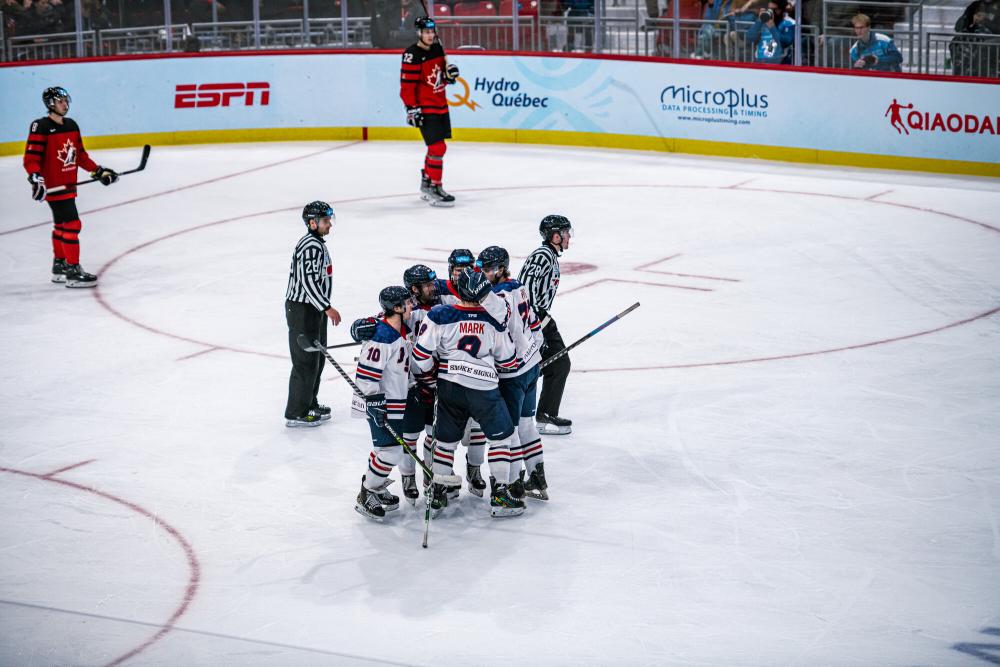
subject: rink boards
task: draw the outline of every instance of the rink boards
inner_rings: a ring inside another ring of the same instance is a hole
[[[447,88],[456,140],[599,146],[1000,177],[1000,81],[947,80],[943,78],[860,75],[848,72],[692,64],[640,58],[493,54],[455,51],[448,59],[462,69],[459,82]],[[0,154],[20,154],[31,120],[43,114],[39,93],[49,85],[68,87],[74,100],[71,115],[81,124],[89,147],[280,140],[419,139],[416,131],[405,126],[399,91],[398,53],[288,51],[229,54],[196,54],[91,60],[0,67]]]

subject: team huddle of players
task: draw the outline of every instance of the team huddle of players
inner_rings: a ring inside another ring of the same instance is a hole
[[[356,320],[351,327],[352,337],[362,342],[355,379],[366,399],[355,401],[356,414],[367,414],[373,445],[355,508],[360,513],[379,522],[399,505],[399,498],[388,491],[390,471],[399,465],[404,498],[413,505],[419,496],[415,463],[384,426],[387,422],[413,452],[423,434],[423,460],[435,475],[454,475],[455,452],[460,442],[466,446],[466,483],[469,492],[481,498],[488,487],[479,468],[487,460],[492,517],[521,515],[525,509],[524,497],[548,500],[540,436],[534,424],[542,335],[541,326],[529,302],[526,288],[510,276],[508,251],[492,245],[475,257],[468,249],[455,249],[448,258],[449,278],[440,280],[428,266],[417,264],[404,271],[403,286],[385,287],[379,294],[382,316]],[[424,487],[436,515],[458,496],[459,488],[430,483],[425,474]]]

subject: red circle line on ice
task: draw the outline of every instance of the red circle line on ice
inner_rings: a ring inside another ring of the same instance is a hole
[[[90,494],[120,505],[152,521],[154,525],[168,533],[178,544],[183,552],[187,562],[189,571],[188,579],[181,601],[166,621],[161,625],[160,629],[140,644],[107,663],[105,667],[113,667],[123,663],[142,652],[161,639],[172,630],[181,616],[185,614],[197,593],[201,576],[201,567],[193,548],[179,531],[159,516],[132,502],[107,492],[92,487],[55,477],[59,473],[81,465],[82,463],[62,468],[46,474],[34,473],[0,466],[0,472],[4,472],[60,485]]]
[[[520,190],[597,189],[664,189],[717,190],[762,192],[842,200],[912,210],[974,225],[1000,235],[1000,228],[966,217],[934,209],[877,199],[892,191],[861,197],[784,189],[747,187],[749,180],[730,185],[644,184],[569,184],[506,186],[471,188],[454,191],[464,193],[487,192],[504,192]],[[898,336],[817,350],[779,354],[740,359],[643,366],[588,369],[573,369],[573,372],[611,372],[679,369],[746,364],[799,358],[866,348],[901,341],[935,333],[989,317],[1000,311],[1000,305],[960,320],[927,329]],[[180,359],[186,359],[216,351],[227,351],[286,360],[288,355],[279,354],[203,341],[161,329],[130,317],[110,304],[98,286],[91,292],[103,308],[123,321],[152,333],[201,346],[206,348]],[[121,260],[159,242],[212,227],[269,215],[299,211],[297,206],[251,213],[201,224],[164,235],[129,248],[106,263],[99,272],[103,277]],[[415,197],[412,192],[345,199],[330,199],[333,204],[346,204]]]

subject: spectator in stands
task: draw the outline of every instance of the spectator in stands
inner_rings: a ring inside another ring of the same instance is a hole
[[[884,34],[871,31],[871,20],[867,15],[859,13],[852,18],[852,26],[858,39],[850,49],[850,60],[852,68],[885,72],[901,72],[902,56],[890,37]]]
[[[734,57],[741,34],[745,37],[749,27],[757,21],[758,15],[768,4],[767,0],[747,0],[741,4],[735,5],[725,15],[727,26],[727,48],[731,49],[731,59],[744,59]]]
[[[5,35],[12,36],[19,34],[27,34],[25,28],[28,22],[28,12],[31,6],[31,0],[4,0],[0,6],[0,12],[3,16]]]
[[[754,62],[774,64],[791,64],[791,60],[794,38],[794,20],[785,15],[788,0],[770,0],[767,8],[761,10],[757,20],[748,32],[747,38],[754,46]]]
[[[82,0],[82,12],[85,22],[84,30],[101,30],[113,27],[114,23],[112,9],[109,5],[108,0]]]
[[[695,51],[692,58],[715,58],[713,46],[716,24],[723,18],[731,13],[732,0],[703,0],[702,24],[699,29]]]
[[[956,35],[949,44],[954,74],[960,76],[985,77],[996,78],[1000,69],[1000,0],[974,0],[955,24]]]
[[[583,43],[581,48],[585,51],[591,51],[593,39],[594,0],[560,0],[561,6],[566,10],[567,22],[567,40],[566,51],[573,51],[576,46],[576,37],[581,35]]]
[[[30,9],[27,13],[27,24],[26,29],[22,31],[26,34],[49,34],[65,32],[66,28],[63,23],[63,8],[60,0],[34,0]]]

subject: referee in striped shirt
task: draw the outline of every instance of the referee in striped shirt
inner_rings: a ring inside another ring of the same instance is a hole
[[[316,340],[325,345],[327,341],[327,317],[335,326],[340,323],[341,315],[330,303],[332,266],[324,238],[330,233],[335,217],[332,207],[327,202],[315,201],[304,206],[302,218],[309,231],[297,242],[291,262],[285,304],[289,346],[292,364],[285,415],[287,427],[317,426],[331,417],[331,408],[318,404],[317,395],[325,359],[322,353],[302,351],[297,342],[298,335],[303,334],[311,341]]]

